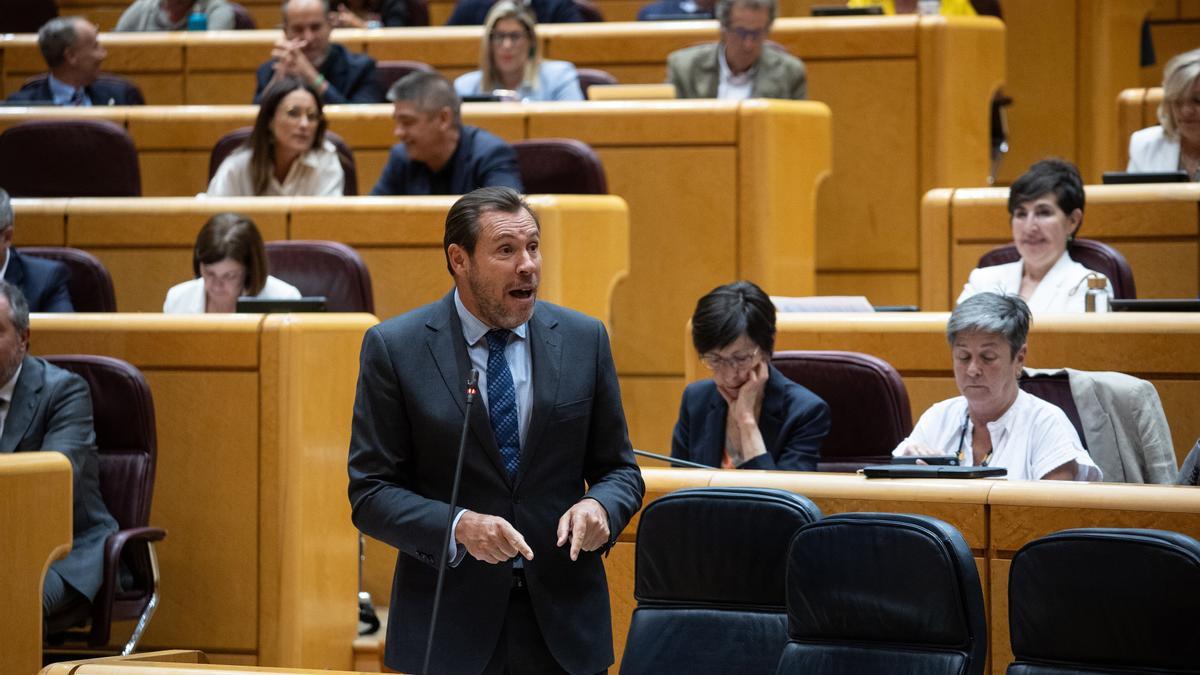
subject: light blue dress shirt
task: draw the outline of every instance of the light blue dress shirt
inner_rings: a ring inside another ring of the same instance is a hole
[[[77,90],[82,93],[82,99],[79,105],[83,107],[91,107],[93,104],[90,98],[82,88],[78,88],[56,79],[53,75],[49,75],[48,82],[52,95],[53,104],[60,106],[73,105],[72,100]]]

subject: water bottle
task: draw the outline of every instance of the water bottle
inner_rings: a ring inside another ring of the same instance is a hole
[[[917,13],[920,15],[931,15],[935,16],[940,14],[940,0],[918,0],[917,5]]]
[[[1087,285],[1088,287],[1085,298],[1085,311],[1089,313],[1106,313],[1110,311],[1110,294],[1107,287],[1107,279],[1103,274],[1093,273],[1087,277]]]
[[[207,31],[207,15],[194,6],[192,13],[188,16],[186,29],[189,31]]]

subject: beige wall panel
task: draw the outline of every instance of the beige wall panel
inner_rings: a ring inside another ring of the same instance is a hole
[[[1194,445],[1200,438],[1200,408],[1194,403],[1200,399],[1200,383],[1193,381],[1186,381],[1163,379],[1152,380],[1159,395],[1172,432],[1172,439],[1178,466],[1182,465],[1184,460]]]
[[[105,69],[114,72],[169,72],[181,70],[185,64],[183,38],[180,34],[164,33],[147,34],[143,33],[107,33],[100,39],[109,53],[103,64]]]
[[[372,151],[361,151],[355,152],[355,164],[358,187],[358,194],[365,196],[370,194],[372,189],[382,175],[383,170],[386,165],[389,154],[389,150],[376,150]]]
[[[389,249],[363,248],[357,249],[371,271],[375,303],[376,315],[382,320],[401,314],[412,309],[439,299],[452,288],[453,283],[445,267],[444,255],[440,246],[435,248]]]
[[[653,84],[667,82],[665,57],[662,62],[642,65],[626,64],[595,64],[596,67],[614,76],[620,84]]]
[[[817,224],[817,271],[880,269],[892,270],[915,269],[917,264],[918,175],[912,170],[888,170],[884,167],[918,166],[917,105],[913,92],[917,86],[917,69],[914,59],[810,62],[809,66],[809,97],[827,103],[833,112],[833,172],[820,189]],[[889,133],[879,134],[880,120],[886,120]],[[864,86],[846,87],[848,81],[858,82]]]
[[[595,102],[582,110],[577,107],[567,110],[553,104],[530,105],[527,126],[527,138],[560,137],[575,138],[599,148],[609,145],[631,146],[642,145],[672,145],[729,144],[738,142],[738,103],[720,102],[699,110],[689,102],[661,101],[631,104],[620,102]],[[670,114],[646,115],[647,110]]]
[[[1200,43],[1200,21],[1194,20],[1164,23],[1151,22],[1151,31],[1156,60],[1154,65],[1140,68],[1140,84],[1144,87],[1154,87],[1161,86],[1165,65],[1170,58],[1176,55],[1196,48]]]
[[[619,672],[621,657],[624,651],[630,622],[636,605],[634,598],[634,576],[636,546],[632,543],[618,541],[603,559],[611,600],[613,649],[616,661],[610,669],[611,672]]]
[[[733,281],[737,272],[736,249],[736,197],[728,187],[736,183],[737,152],[731,147],[601,149],[599,154],[607,169],[610,193],[624,197],[630,209],[631,274],[619,282],[613,296],[613,353],[624,374],[639,373],[665,374],[675,372],[682,360],[682,345],[677,332],[689,317],[696,299],[717,285]],[[646,166],[656,166],[656,180],[645,181],[639,169]],[[701,173],[693,167],[705,167]]]
[[[147,105],[182,105],[188,100],[185,95],[181,78],[176,74],[129,73],[125,75],[134,81],[142,93]]]
[[[139,152],[139,166],[142,184],[142,195],[148,197],[193,195],[206,191],[208,182],[209,153],[197,151],[173,152],[150,152]]]
[[[414,60],[423,61],[438,68],[439,73],[444,66],[456,67],[471,70],[478,68],[479,51],[482,32],[482,26],[455,26],[438,28],[437,34],[440,39],[430,40],[426,31],[397,28],[365,31],[365,51],[376,60]],[[441,27],[444,21],[436,21],[431,15],[431,24]]]
[[[513,142],[529,137],[526,130],[527,122],[526,112],[528,104],[507,104],[467,103],[462,108],[463,123],[482,128],[509,142]],[[381,147],[389,148],[395,141],[394,136],[386,136],[386,140],[378,142]]]
[[[256,86],[256,75],[252,72],[192,73],[187,76],[185,101],[203,101],[210,105],[234,105],[247,104],[253,100]]]
[[[202,35],[190,35],[187,46],[187,68],[190,73],[209,72],[224,73],[241,70],[248,70],[252,73],[264,62],[270,58],[273,41],[281,37],[280,32],[269,30],[260,30],[252,32],[247,31],[225,32],[209,32]]]
[[[951,375],[940,377],[926,377],[914,375],[905,375],[903,379],[909,398],[912,420],[914,424],[927,409],[935,403],[958,396],[959,392]],[[948,369],[951,363],[948,347],[945,359]]]
[[[1200,18],[1200,0],[1179,0],[1179,17],[1186,19],[1191,19]]]
[[[168,530],[168,538],[157,547],[162,573],[160,607],[143,640],[145,650],[157,645],[190,645],[203,650],[252,650],[256,648],[258,597],[257,570],[258,522],[246,516],[257,512],[258,476],[257,435],[246,431],[258,428],[257,375],[252,372],[199,372],[144,370],[155,399],[159,449],[151,523]],[[192,575],[184,570],[204,568],[223,571],[221,575]],[[197,635],[205,636],[203,643],[197,643]]]
[[[678,414],[685,381],[680,377],[624,375],[620,377],[622,401],[630,431],[631,442],[635,448],[666,455],[670,454],[672,433]],[[618,360],[618,370],[623,367]],[[638,459],[650,463],[655,461]]]
[[[192,246],[173,249],[94,249],[90,250],[108,270],[112,276],[118,310],[124,312],[161,312],[168,289],[174,285],[193,278],[192,263]]]
[[[383,245],[442,249],[445,216],[455,199],[448,196],[407,197],[402,204],[396,204],[394,199],[377,198],[357,200],[349,205],[339,198],[306,198],[296,202],[297,206],[291,215],[290,236],[296,239],[332,239],[354,246]]]
[[[1008,579],[1011,566],[1011,559],[992,559],[990,563],[990,585],[991,611],[989,616],[990,650],[991,674],[996,675],[1005,675],[1008,665],[1013,659],[1008,618]],[[1004,616],[1004,620],[997,619]]]
[[[140,151],[153,150],[203,150],[206,159],[216,141],[235,128],[252,125],[258,108],[249,104],[211,109],[193,106],[181,109],[169,107],[130,108],[126,110],[128,120],[127,127]]]
[[[347,104],[327,106],[324,110],[329,122],[328,128],[334,131],[356,150],[360,147],[373,148],[386,148],[396,141],[393,135],[394,123],[391,117],[394,109],[391,104]]]
[[[131,246],[182,246],[192,248],[196,236],[210,215],[228,211],[241,213],[253,218],[265,241],[287,238],[287,208],[290,198],[281,197],[261,198],[217,198],[201,200],[190,199],[137,201],[96,199],[71,199],[68,206],[68,245],[85,248],[126,245]]]
[[[914,272],[846,272],[831,270],[817,272],[817,295],[865,295],[873,305],[918,305],[918,275]]]
[[[398,550],[391,546],[370,537],[366,537],[364,550],[365,556],[363,563],[363,590],[372,594],[372,602],[376,608],[385,607],[391,605],[391,597],[392,585]]]
[[[58,199],[45,200],[39,199],[14,199],[12,203],[14,214],[14,245],[19,246],[64,246],[66,241],[66,228],[65,201]]]
[[[1118,247],[1133,268],[1138,298],[1166,298],[1197,297],[1200,293],[1200,246],[1197,242],[1139,242],[1111,241],[1113,245]]]
[[[32,326],[31,350],[35,355],[78,353],[108,355],[123,359],[143,370],[184,370],[191,368],[254,370],[259,361],[256,331],[260,317],[256,315],[234,315],[206,317],[203,324],[181,326],[180,322],[159,314],[127,314],[120,317],[122,330],[111,330],[114,315],[95,313],[72,315],[41,315],[46,321],[34,320]],[[160,451],[163,446],[160,429]],[[152,394],[157,395],[151,382]]]
[[[1071,158],[1075,156],[1077,104],[1073,95],[1076,86],[1077,38],[1075,31],[1078,0],[1057,0],[1051,3],[1040,0],[1005,0],[1003,9],[1006,26],[1006,71],[1009,75],[1004,86],[1004,92],[1015,100],[1008,110],[1011,149],[1003,162],[999,180],[1008,185],[1034,162],[1049,155]],[[1054,68],[1046,68],[1047,63],[1057,64]]]

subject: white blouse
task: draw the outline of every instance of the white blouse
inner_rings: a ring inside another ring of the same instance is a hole
[[[163,313],[198,314],[205,314],[205,291],[203,278],[196,278],[173,286],[168,292],[163,307]],[[262,299],[299,299],[303,296],[297,288],[273,276],[268,276],[261,292],[255,297]]]
[[[1020,390],[1016,400],[1000,418],[987,424],[993,450],[988,466],[1007,468],[1007,478],[1013,480],[1040,479],[1053,470],[1072,460],[1076,462],[1076,481],[1100,481],[1103,475],[1080,442],[1076,431],[1064,412],[1053,404]],[[902,456],[904,448],[911,443],[920,443],[946,454],[956,454],[963,449],[963,466],[973,465],[970,439],[974,429],[968,415],[966,398],[960,396],[932,405],[920,418],[909,437],[902,441],[893,452],[893,456]]]
[[[293,162],[282,183],[271,173],[266,191],[260,196],[343,196],[345,176],[335,147],[326,139],[320,147],[307,151]],[[251,166],[252,149],[244,147],[235,151],[224,160],[212,178],[205,194],[214,197],[256,196]]]
[[[1026,301],[1032,313],[1084,313],[1087,287],[1086,277],[1095,272],[1074,261],[1064,252]],[[1014,296],[1020,292],[1023,269],[1023,260],[1012,263],[973,269],[956,304],[982,292],[993,292]],[[1112,292],[1111,280],[1106,283],[1111,296]]]

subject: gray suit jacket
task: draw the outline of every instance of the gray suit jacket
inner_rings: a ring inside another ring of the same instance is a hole
[[[667,81],[675,86],[678,98],[717,98],[719,83],[719,70],[718,51],[721,43],[707,43],[678,50],[668,55],[667,70]],[[806,98],[806,69],[801,60],[780,49],[765,45],[758,62],[751,96],[755,98],[769,98],[802,100]]]
[[[73,587],[91,601],[101,586],[104,546],[108,535],[117,531],[118,525],[105,507],[99,488],[99,464],[95,444],[90,396],[87,384],[78,376],[36,357],[26,356],[14,390],[11,406],[0,439],[0,452],[16,452],[45,450],[62,452],[71,461],[73,472],[73,547],[66,558],[50,565]]]
[[[567,309],[539,301],[528,327],[533,371],[531,416],[516,481],[508,479],[482,401],[471,408],[460,494],[460,507],[505,518],[523,535],[535,554],[525,567],[529,593],[546,645],[568,672],[601,672],[613,662],[609,605],[601,552],[584,553],[573,563],[566,548],[556,547],[556,524],[561,515],[586,494],[606,508],[613,542],[640,505],[645,486],[632,454],[607,334],[600,322]],[[403,672],[417,672],[422,662],[453,476],[465,406],[465,382],[471,366],[452,293],[437,302],[374,326],[364,335],[348,462],[349,492],[354,523],[362,532],[399,548],[384,660],[389,666]],[[512,580],[511,564],[488,565],[469,556],[447,571],[431,673],[481,673],[497,642],[506,612]]]

